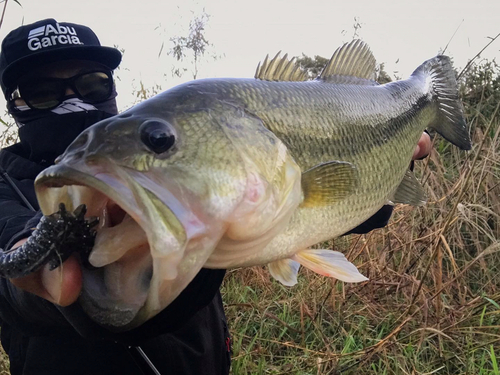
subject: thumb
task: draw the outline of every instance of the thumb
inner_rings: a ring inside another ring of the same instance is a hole
[[[75,256],[71,256],[61,265],[57,268],[51,271],[47,263],[41,271],[41,282],[50,298],[46,298],[52,302],[62,306],[68,306],[76,301],[80,293],[82,286],[82,274],[80,266]]]

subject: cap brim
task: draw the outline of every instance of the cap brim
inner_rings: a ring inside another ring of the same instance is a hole
[[[72,60],[79,60],[92,61],[100,63],[112,70],[116,68],[120,63],[123,55],[116,48],[100,46],[80,46],[82,45],[34,53],[16,61],[5,69],[1,78],[4,85],[8,88],[12,88],[20,77],[28,72],[32,69],[39,66],[59,61]]]

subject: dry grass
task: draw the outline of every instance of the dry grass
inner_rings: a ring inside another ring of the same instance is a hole
[[[0,375],[6,375],[10,374],[9,369],[9,363],[7,355],[6,355],[1,346],[0,347]]]

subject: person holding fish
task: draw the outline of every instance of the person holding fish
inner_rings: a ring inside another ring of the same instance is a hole
[[[0,308],[1,342],[10,359],[11,374],[148,374],[153,371],[143,358],[147,358],[160,374],[225,374],[229,372],[230,360],[229,337],[219,289],[224,274],[223,270],[201,270],[176,301],[156,317],[140,327],[123,333],[114,333],[90,320],[75,303],[81,292],[82,274],[76,257],[72,256],[60,267],[52,271],[47,267],[27,276],[10,280],[0,277]],[[117,49],[101,46],[97,37],[91,29],[85,26],[47,19],[20,27],[7,35],[2,44],[0,58],[1,86],[8,103],[8,110],[18,124],[20,143],[0,150],[0,164],[3,173],[0,182],[0,248],[6,249],[18,247],[31,233],[41,216],[33,188],[33,181],[38,173],[52,164],[81,131],[99,121],[117,114],[116,94],[112,72],[121,62],[121,54]]]
[[[2,178],[0,182],[0,248],[7,249],[0,257],[0,315],[2,344],[10,359],[12,374],[66,374],[71,373],[116,374],[224,374],[229,372],[230,341],[219,292],[224,270],[199,269],[207,259],[194,255],[181,263],[187,237],[193,250],[208,244],[209,238],[196,242],[207,230],[222,231],[209,217],[203,222],[188,210],[198,208],[194,199],[190,206],[188,190],[166,192],[170,206],[166,210],[154,196],[160,188],[155,180],[146,181],[147,190],[136,185],[146,180],[139,172],[146,169],[154,158],[139,158],[125,172],[113,168],[119,178],[106,172],[107,164],[93,174],[102,180],[88,179],[80,172],[63,178],[51,168],[59,154],[66,152],[58,161],[63,168],[68,159],[76,160],[85,154],[89,161],[93,156],[86,153],[93,148],[105,151],[115,135],[124,141],[135,132],[114,125],[124,121],[134,121],[134,110],[118,115],[112,72],[121,62],[121,54],[115,49],[101,46],[96,36],[88,27],[47,19],[13,30],[3,41],[0,56],[1,86],[8,103],[8,110],[18,124],[20,142],[0,151]],[[70,243],[71,231],[56,232],[47,240],[46,235],[61,222],[83,227],[82,242],[90,236],[92,227],[98,226],[94,250],[90,249],[49,261],[39,256],[47,247],[60,244],[83,247],[77,239]],[[140,126],[140,140],[158,156],[173,147],[179,134],[165,130],[166,121],[148,118]],[[392,212],[391,206],[384,206],[373,216],[349,232],[364,233],[386,224]],[[424,157],[430,152],[430,137],[423,134],[413,154],[413,159]],[[150,220],[153,230],[147,233],[136,225],[143,215],[157,216],[159,211],[161,220]],[[40,202],[52,213],[58,210],[47,203],[54,196],[61,209],[54,215],[43,216],[39,210]],[[123,236],[127,238],[125,250],[118,255],[110,243]],[[91,204],[87,216],[97,216],[99,223],[84,219],[86,206],[75,204],[81,197]],[[162,111],[153,103],[138,108],[149,114]],[[37,200],[33,186],[36,176],[43,171],[37,183],[44,202]],[[231,227],[234,236],[252,228],[244,223],[242,227]],[[130,154],[121,154],[125,146],[115,150],[120,161],[130,160]],[[152,263],[148,242],[160,244],[150,251],[161,261]],[[231,106],[223,118],[241,114]],[[105,184],[111,184],[117,190],[105,196]],[[180,270],[190,276],[176,285]],[[162,253],[165,242],[178,251]],[[171,298],[167,302],[159,300],[162,291]],[[133,207],[128,205],[139,197],[141,202]],[[86,129],[98,122],[102,127],[92,127],[94,133]],[[247,196],[251,198],[259,193],[256,188]],[[158,274],[165,276],[164,280],[156,280]],[[197,96],[191,93],[182,100]],[[178,292],[168,294],[170,287]],[[268,134],[259,129],[255,134]],[[234,142],[246,141],[235,137]],[[180,269],[171,264],[182,264]]]

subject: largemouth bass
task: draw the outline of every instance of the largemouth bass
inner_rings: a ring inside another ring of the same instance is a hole
[[[309,250],[310,246],[343,234],[363,222],[388,202],[421,205],[425,200],[422,189],[408,168],[413,151],[424,129],[431,128],[462,149],[470,149],[470,142],[457,92],[453,70],[447,57],[439,56],[425,62],[406,80],[380,85],[374,81],[375,60],[365,43],[355,41],[337,50],[320,76],[309,82],[293,61],[276,58],[266,62],[258,69],[255,79],[207,79],[188,82],[156,96],[115,117],[99,122],[83,132],[57,161],[56,165],[42,172],[36,180],[37,196],[44,214],[52,214],[63,202],[70,211],[81,204],[87,204],[88,215],[101,218],[95,244],[88,260],[93,267],[83,267],[83,291],[79,301],[89,316],[99,323],[116,330],[125,330],[139,325],[159,312],[175,299],[202,267],[223,268],[270,264],[271,274],[286,285],[294,285],[300,264],[319,273],[346,281],[357,282],[367,280],[342,254],[329,250]]]

